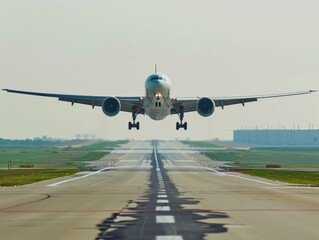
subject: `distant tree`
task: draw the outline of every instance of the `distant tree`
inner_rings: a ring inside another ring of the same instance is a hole
[[[86,141],[88,139],[90,135],[88,134],[83,134],[83,136],[85,139]]]
[[[78,141],[82,136],[81,134],[76,134],[75,136]]]

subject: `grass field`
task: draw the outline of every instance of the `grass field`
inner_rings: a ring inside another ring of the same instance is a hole
[[[319,168],[319,148],[296,147],[296,148],[291,147],[287,148],[283,147],[271,147],[261,148],[241,149],[233,148],[217,149],[214,146],[208,149],[204,149],[201,153],[204,154],[212,160],[225,162],[228,165],[236,167],[236,171],[269,179],[298,184],[307,184],[319,186],[319,171],[302,171],[302,168]],[[265,169],[267,165],[280,165],[281,168],[291,168],[298,169],[298,171],[291,171],[276,169]],[[191,142],[183,142],[194,147],[201,146],[209,147],[209,142]]]
[[[100,159],[120,144],[126,143],[128,141],[100,141],[92,144],[81,146],[67,146],[63,147],[57,146],[43,146],[39,147],[29,146],[30,147],[22,146],[10,146],[0,147],[0,168],[7,168],[8,161],[13,161],[13,168],[19,168],[20,165],[32,165],[36,168],[45,168],[43,169],[26,169],[0,170],[0,186],[15,186],[27,184],[59,177],[70,175],[80,171],[78,167],[86,164],[86,162]]]
[[[26,169],[22,170],[0,170],[0,186],[14,186],[23,185],[50,179],[71,175],[75,173],[81,171],[78,169]]]
[[[268,148],[264,149],[260,148],[260,149],[241,150],[231,149],[227,149],[220,151],[216,151],[204,152],[205,155],[214,160],[228,162],[228,164],[237,165],[249,168],[264,168],[268,164],[280,164],[282,168],[319,168],[319,150],[310,148],[305,149],[293,148],[276,149]]]
[[[226,162],[228,165],[232,165],[237,167],[256,168],[265,168],[269,164],[279,164],[283,168],[319,168],[319,148],[305,147],[297,147],[295,148],[291,147],[287,148],[281,147],[256,148],[246,149],[240,149],[228,147],[223,149],[219,146],[217,146],[210,142],[206,141],[183,141],[190,146],[195,147],[206,147],[200,152],[213,160]]]
[[[262,177],[268,179],[280,181],[295,184],[305,184],[313,186],[319,186],[319,172],[311,171],[287,171],[281,170],[261,169],[240,169],[235,171],[255,176]]]
[[[27,164],[30,165],[34,165],[35,168],[69,168],[76,167],[84,164],[80,162],[96,160],[101,158],[114,148],[120,144],[126,143],[123,141],[101,141],[90,145],[79,146],[75,147],[70,146],[62,147],[53,146],[45,147],[26,147],[12,146],[0,147],[0,168],[6,168],[8,161],[13,161],[13,167],[17,168],[21,165]]]
[[[181,142],[191,147],[198,148],[221,148],[221,147],[216,145],[209,141],[183,141]]]

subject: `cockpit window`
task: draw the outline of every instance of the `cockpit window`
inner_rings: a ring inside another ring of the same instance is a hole
[[[162,76],[158,75],[152,75],[150,78],[151,81],[158,80],[165,80]]]

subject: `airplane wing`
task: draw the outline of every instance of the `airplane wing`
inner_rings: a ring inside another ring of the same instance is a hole
[[[94,96],[78,95],[56,94],[49,93],[33,92],[24,91],[8,89],[1,89],[4,91],[11,93],[23,94],[28,95],[57,98],[58,100],[66,102],[70,102],[73,106],[74,103],[89,105],[93,108],[96,106],[102,106],[103,100],[111,96]],[[132,112],[133,107],[138,110],[143,110],[144,97],[116,97],[121,103],[121,111],[128,112]]]
[[[245,104],[246,103],[258,101],[258,99],[272,98],[298,95],[309,94],[313,92],[316,92],[316,90],[308,90],[306,91],[293,92],[285,93],[274,94],[260,95],[245,96],[227,97],[209,97],[210,99],[214,101],[216,107],[221,107],[222,109],[226,106],[230,105],[241,104],[244,106]],[[195,97],[191,98],[173,98],[172,100],[173,106],[171,114],[176,114],[180,113],[180,109],[182,108],[184,112],[183,113],[196,111],[196,107],[197,101],[201,98],[199,97]]]

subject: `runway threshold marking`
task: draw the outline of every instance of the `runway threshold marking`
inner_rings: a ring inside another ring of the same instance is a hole
[[[83,178],[91,176],[106,170],[111,169],[113,168],[111,167],[106,167],[108,168],[104,168],[89,174],[84,175],[82,176],[69,179],[65,180],[55,183],[47,185],[47,186],[52,187],[60,185],[64,183],[66,183],[72,181],[78,180]]]

